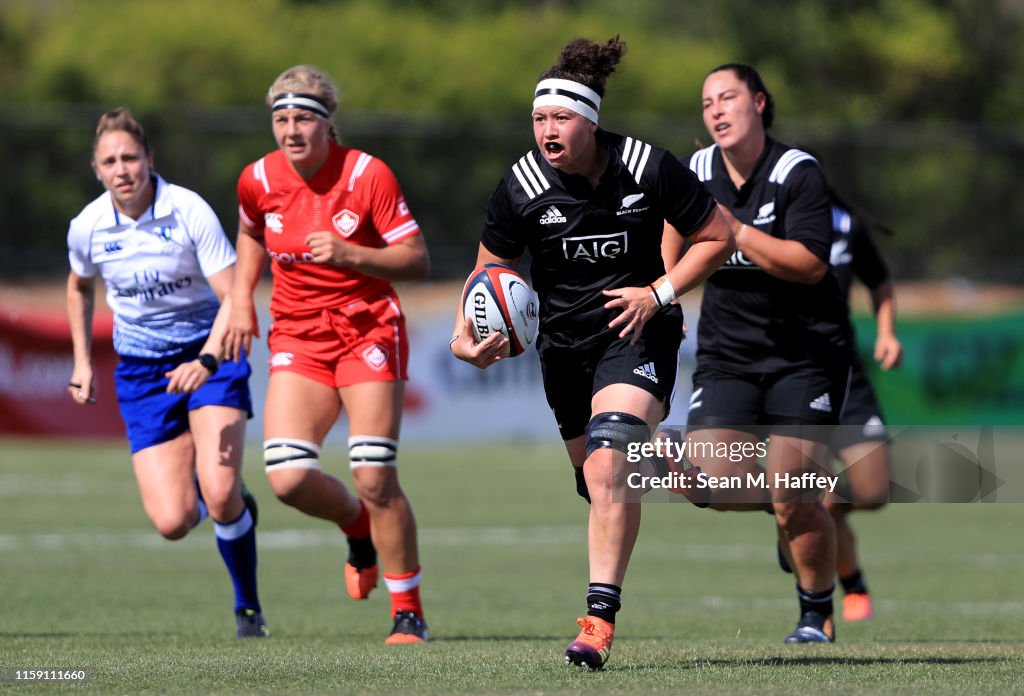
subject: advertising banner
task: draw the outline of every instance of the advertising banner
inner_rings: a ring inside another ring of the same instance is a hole
[[[896,331],[905,351],[901,368],[882,373],[872,357],[875,336],[874,321],[869,317],[858,317],[855,322],[859,349],[868,375],[890,423],[908,425],[974,424],[981,425],[1009,425],[1024,424],[1024,312],[977,317],[937,318],[899,318]]]
[[[73,366],[73,356],[67,319],[61,311],[33,312],[13,307],[0,307],[0,434],[19,435],[41,435],[59,437],[120,437],[124,435],[114,391],[113,372],[118,360],[112,345],[113,322],[110,316],[97,316],[94,327],[93,358],[97,403],[86,408],[78,405],[70,398],[67,389]]]
[[[855,326],[864,364],[891,425],[1024,425],[1024,312],[974,318],[900,318],[898,330],[906,352],[902,367],[882,374],[871,357],[875,329],[871,317],[856,317]],[[408,317],[412,348],[403,427],[404,441],[447,442],[511,439],[557,439],[557,427],[544,397],[538,358],[532,347],[526,353],[482,371],[453,358],[448,349],[452,317],[447,313],[424,313]],[[67,397],[67,384],[72,368],[72,352],[66,316],[60,311],[39,312],[0,306],[0,434],[47,435],[66,437],[124,437],[112,381],[117,359],[112,347],[112,317],[99,313],[95,321],[93,350],[97,405],[82,409]],[[689,333],[681,351],[677,386],[668,423],[685,424],[694,361],[697,317],[688,315]],[[252,352],[252,388],[256,416],[249,426],[250,439],[262,438],[262,405],[266,393],[268,352],[264,340],[256,340]],[[328,439],[344,444],[347,433],[344,418]],[[269,316],[259,317],[264,331],[269,327]]]

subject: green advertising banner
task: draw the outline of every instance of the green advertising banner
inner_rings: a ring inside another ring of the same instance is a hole
[[[977,317],[935,318],[899,318],[896,332],[904,347],[903,366],[883,373],[872,357],[876,332],[873,317],[861,315],[853,317],[858,346],[868,376],[875,388],[889,423],[904,425],[937,425],[950,424],[1007,425],[1024,424],[1024,312]]]

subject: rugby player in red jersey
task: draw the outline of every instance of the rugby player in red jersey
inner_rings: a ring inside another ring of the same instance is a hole
[[[347,589],[353,598],[365,599],[378,580],[377,553],[391,600],[393,627],[387,644],[418,643],[429,638],[418,588],[421,576],[414,515],[398,480],[397,453],[409,351],[405,320],[392,282],[424,278],[429,266],[427,246],[393,173],[380,159],[338,143],[332,117],[338,106],[337,88],[323,70],[302,64],[288,69],[276,79],[266,95],[277,149],[244,168],[238,183],[239,208],[238,265],[226,345],[236,354],[259,335],[253,293],[269,257],[273,279],[270,312],[274,322],[269,330],[270,376],[264,411],[264,450],[267,475],[277,497],[308,515],[337,523],[347,537],[350,550],[344,573]],[[349,423],[348,456],[356,495],[320,468],[320,449],[344,407]]]

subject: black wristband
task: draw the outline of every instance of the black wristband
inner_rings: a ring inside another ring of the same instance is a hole
[[[209,372],[211,376],[217,373],[219,366],[219,362],[214,355],[207,353],[203,353],[198,355],[197,359],[204,368]]]
[[[659,308],[659,309],[665,307],[661,300],[658,296],[657,290],[654,288],[653,283],[648,285],[648,289],[649,288]]]

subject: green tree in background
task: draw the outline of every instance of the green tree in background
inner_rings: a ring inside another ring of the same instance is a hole
[[[778,137],[816,149],[837,189],[900,232],[883,242],[899,277],[960,275],[1021,280],[1019,265],[1006,250],[1024,219],[1024,201],[1015,193],[1024,141],[1020,127],[1024,106],[1024,2],[948,0],[801,0],[683,3],[666,0],[536,0],[525,2],[438,0],[353,0],[349,2],[266,0],[175,1],[11,0],[0,5],[0,150],[7,165],[0,176],[0,255],[3,274],[64,273],[64,236],[68,219],[100,191],[88,167],[90,134],[98,114],[121,103],[131,108],[152,131],[159,171],[207,196],[229,231],[235,227],[234,181],[244,164],[273,148],[263,96],[269,83],[284,67],[305,61],[327,68],[343,89],[338,124],[344,141],[385,158],[399,174],[415,212],[429,236],[439,275],[458,275],[471,263],[485,200],[508,164],[533,145],[528,120],[532,84],[569,38],[622,36],[631,47],[602,110],[603,126],[648,138],[684,156],[707,137],[700,120],[699,89],[708,69],[738,59],[758,66],[779,101]]]

